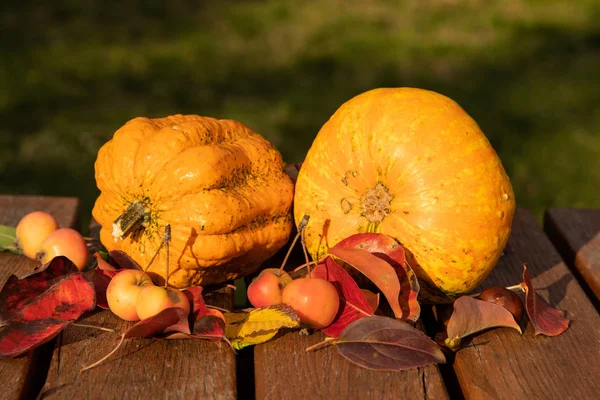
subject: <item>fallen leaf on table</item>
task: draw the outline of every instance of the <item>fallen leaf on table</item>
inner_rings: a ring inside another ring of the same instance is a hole
[[[184,310],[178,307],[171,307],[165,309],[153,316],[139,321],[134,325],[125,331],[123,335],[125,339],[136,337],[140,338],[147,337],[159,337],[171,333],[178,332],[190,335],[190,327],[189,329],[188,313]]]
[[[193,327],[191,336],[196,336],[199,338],[206,339],[211,338],[215,340],[221,340],[225,335],[225,318],[220,310],[212,309],[207,307],[202,296],[203,287],[198,286],[189,288],[184,291],[190,300],[191,306],[190,322],[192,327]]]
[[[357,320],[347,327],[338,340],[334,343],[340,354],[355,364],[368,369],[386,371],[397,371],[415,368],[445,362],[445,357],[439,346],[424,333],[405,322],[391,318],[379,316],[372,316]]]
[[[70,323],[78,319],[83,313],[94,309],[96,304],[94,287],[69,259],[59,255],[35,273],[20,280],[14,275],[10,276],[8,280],[0,292],[0,357],[15,357],[31,349],[52,339]]]
[[[329,253],[343,261],[359,271],[375,284],[387,300],[396,318],[405,320],[416,321],[420,314],[420,306],[417,300],[420,289],[416,275],[407,263],[404,249],[395,239],[388,235],[373,233],[363,233],[350,236],[329,249]]]
[[[16,247],[14,244],[16,240],[16,228],[4,225],[0,225],[0,251],[9,251],[18,254],[23,254]]]
[[[109,252],[110,264],[117,269],[132,269],[143,270],[137,262],[136,262],[124,252],[119,250],[114,250]]]
[[[348,325],[358,319],[373,315],[372,308],[367,299],[349,273],[335,261],[331,257],[327,257],[324,261],[316,266],[311,272],[312,277],[327,280],[333,284],[338,292],[340,299],[340,307],[334,321],[328,326],[321,329],[325,334],[331,337],[337,338]]]
[[[569,326],[570,320],[565,317],[565,311],[551,307],[534,289],[531,280],[530,273],[524,264],[523,281],[522,285],[525,290],[526,296],[526,310],[530,320],[535,329],[535,335],[542,334],[548,336],[557,336],[566,330]]]
[[[299,327],[300,323],[297,316],[291,307],[283,304],[255,309],[248,311],[223,313],[226,322],[225,331],[225,335],[234,347],[238,350],[250,345],[254,345],[266,342],[275,336],[281,328],[294,328]]]
[[[366,289],[365,289],[360,288],[361,291],[367,300],[371,308],[371,311],[374,315],[379,306],[380,294],[378,293],[374,293]]]
[[[448,322],[447,329],[447,335],[446,346],[454,350],[460,346],[461,340],[465,337],[484,330],[496,327],[506,327],[514,329],[521,333],[521,329],[510,312],[502,306],[485,301],[478,300],[468,296],[460,296],[454,303],[453,312]]]
[[[112,278],[119,271],[103,259],[97,251],[93,256],[97,259],[97,264],[95,268],[90,271],[86,271],[85,274],[93,283],[96,293],[96,302],[97,306],[103,309],[108,309],[109,307],[107,302],[106,293],[107,288]]]

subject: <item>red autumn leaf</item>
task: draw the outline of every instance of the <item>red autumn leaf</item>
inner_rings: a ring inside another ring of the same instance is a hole
[[[185,310],[178,307],[171,307],[163,310],[154,316],[141,320],[127,330],[124,334],[124,338],[143,337],[159,337],[168,334],[168,333],[179,332],[186,334],[190,334],[188,315]]]
[[[117,269],[135,269],[142,270],[138,263],[128,256],[125,252],[118,250],[114,250],[109,252],[110,264]]]
[[[542,334],[548,336],[557,336],[566,330],[569,326],[570,320],[565,317],[565,311],[551,307],[535,290],[532,284],[530,275],[526,266],[524,264],[523,281],[522,285],[526,294],[526,310],[530,320],[535,328],[535,335]]]
[[[417,299],[420,288],[416,275],[407,263],[403,247],[393,238],[387,235],[372,233],[354,234],[343,240],[330,249],[329,253],[349,264],[370,279],[381,291],[386,298],[396,318],[407,320],[416,321],[420,314],[420,306]]]
[[[222,339],[225,335],[225,319],[223,315],[219,310],[211,309],[207,307],[202,296],[203,287],[198,286],[189,288],[184,291],[190,300],[192,307],[192,311],[190,317],[191,324],[193,328],[191,337],[189,338],[197,337],[205,339],[207,338]]]
[[[522,333],[521,329],[510,312],[502,306],[497,304],[475,299],[468,296],[462,296],[454,302],[454,310],[448,322],[447,331],[448,338],[446,343],[449,348],[454,349],[460,346],[460,342],[462,338],[487,329],[497,327],[505,327],[512,328]]]
[[[55,258],[42,269],[26,278],[19,280],[13,274],[8,280],[0,293],[0,357],[14,357],[22,354],[31,349],[52,339],[71,322],[76,320],[85,312],[95,308],[95,291],[92,283],[81,274],[73,263],[65,257],[61,256]]]
[[[117,269],[103,259],[97,251],[94,256],[97,260],[97,266],[93,270],[86,272],[86,276],[93,282],[96,293],[96,302],[98,307],[105,309],[109,309],[106,297],[106,290],[112,278],[118,271]]]
[[[414,328],[405,322],[391,318],[379,316],[371,316],[371,317],[359,319],[348,326],[343,332],[339,339],[335,341],[336,347],[341,355],[357,365],[373,370],[390,371],[397,371],[415,368],[445,362],[445,357],[439,346],[420,330]]]
[[[336,263],[331,257],[326,257],[325,262],[318,264],[312,271],[310,276],[323,279],[330,281],[337,289],[340,299],[340,307],[337,315],[332,324],[322,329],[326,335],[337,338],[349,324],[358,319],[372,315],[371,306],[358,286],[346,270]]]
[[[361,291],[367,300],[371,308],[372,313],[374,314],[378,308],[379,306],[380,294],[378,293],[374,293],[366,289],[365,289],[360,288]]]

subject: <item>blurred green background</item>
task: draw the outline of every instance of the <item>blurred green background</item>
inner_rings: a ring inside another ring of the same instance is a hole
[[[429,89],[448,95],[462,105],[478,122],[498,152],[512,180],[519,206],[529,208],[540,218],[544,208],[557,206],[600,207],[600,2],[592,0],[565,1],[485,0],[337,1],[145,1],[137,0],[109,1],[71,0],[55,5],[24,0],[3,0],[0,15],[0,192],[79,196],[82,201],[82,224],[86,223],[97,194],[93,165],[99,147],[126,121],[137,116],[159,117],[180,112],[240,120],[275,143],[288,163],[302,160],[319,128],[342,103],[360,92],[379,87],[411,86]]]

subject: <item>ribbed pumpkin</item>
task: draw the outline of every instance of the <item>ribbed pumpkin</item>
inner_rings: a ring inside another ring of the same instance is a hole
[[[455,101],[434,92],[411,88],[387,88],[372,90],[357,96],[342,105],[322,128],[315,139],[299,172],[294,201],[294,215],[297,224],[305,213],[311,215],[306,231],[306,244],[313,258],[322,257],[330,246],[355,233],[378,232],[393,236],[407,249],[410,264],[418,275],[421,285],[421,300],[429,302],[447,302],[462,294],[470,292],[486,278],[496,264],[510,234],[515,205],[512,187],[498,156],[474,120]]]
[[[171,226],[169,270],[168,284],[177,288],[218,283],[251,273],[286,243],[292,228],[291,206],[293,198],[293,184],[285,172],[281,155],[268,141],[239,122],[189,115],[177,115],[165,118],[136,118],[123,125],[99,151],[95,166],[96,183],[101,193],[93,209],[93,216],[102,226],[100,238],[108,250],[122,250],[145,268],[159,248],[166,224]],[[164,247],[148,269],[155,276],[165,276],[166,254]]]

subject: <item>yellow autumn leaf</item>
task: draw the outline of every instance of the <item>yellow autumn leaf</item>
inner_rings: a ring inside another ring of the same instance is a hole
[[[281,328],[292,328],[299,327],[300,323],[298,318],[294,311],[287,305],[281,304],[278,305],[254,309],[249,311],[230,313],[223,313],[226,322],[225,331],[225,335],[231,342],[234,348],[239,349],[251,345],[263,343],[274,337]]]

